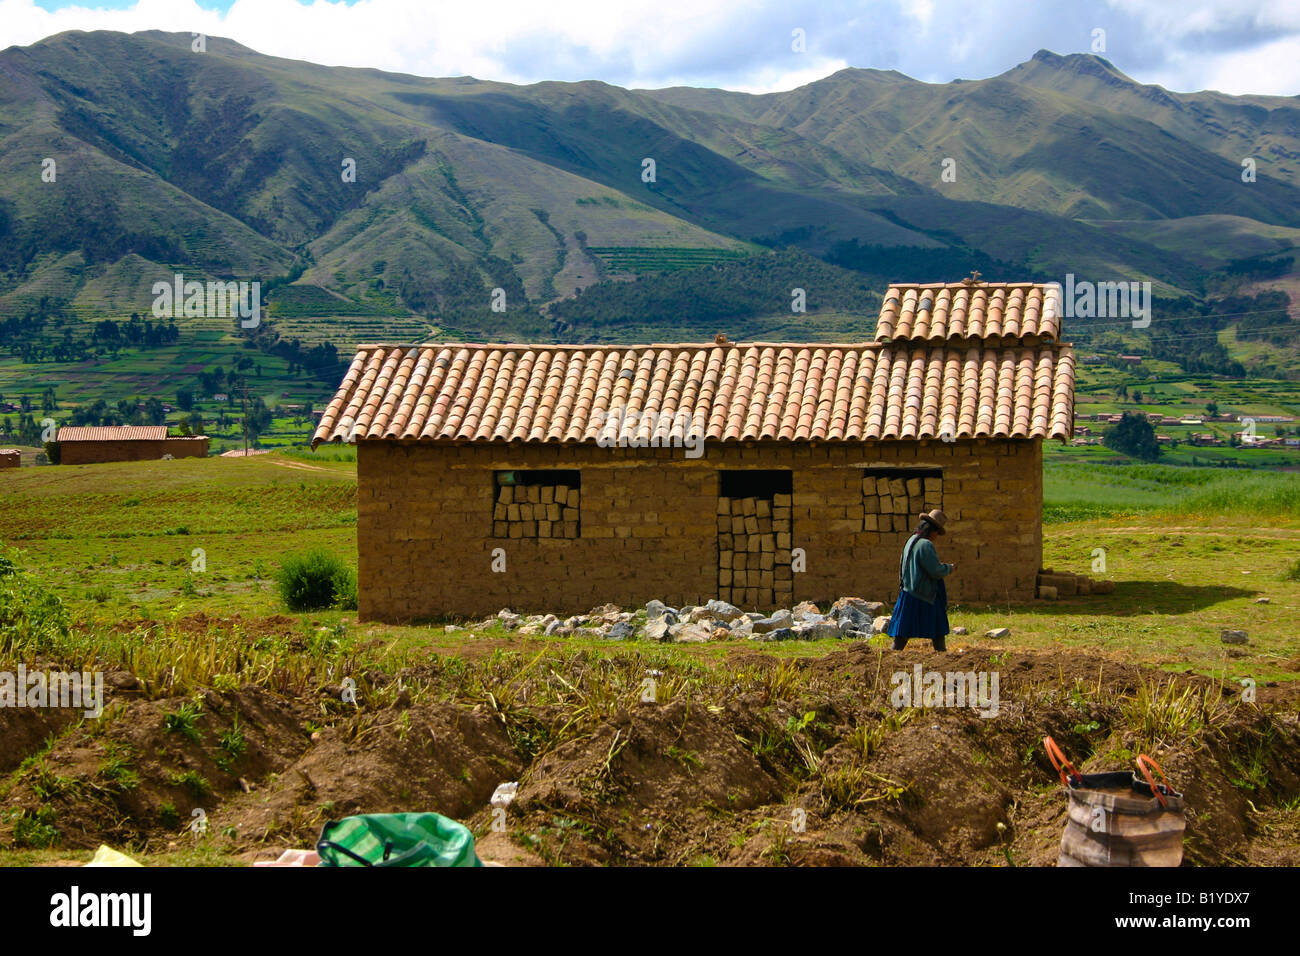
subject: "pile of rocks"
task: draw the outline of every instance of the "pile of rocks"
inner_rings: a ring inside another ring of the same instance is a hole
[[[831,638],[868,638],[883,631],[889,620],[882,603],[843,596],[824,614],[812,602],[804,602],[791,609],[780,609],[769,615],[743,611],[726,601],[712,600],[703,605],[673,608],[655,599],[634,613],[611,604],[592,609],[589,613],[561,619],[553,614],[524,616],[503,608],[497,615],[470,626],[472,630],[498,626],[522,636],[576,636],[614,640],[642,639],[664,642],[703,642],[714,640],[745,638],[761,641],[812,640]],[[447,631],[462,629],[455,625],[448,625]]]

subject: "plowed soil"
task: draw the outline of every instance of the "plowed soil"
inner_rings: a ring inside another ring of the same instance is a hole
[[[478,833],[481,856],[511,865],[556,864],[712,865],[1055,865],[1067,801],[1040,743],[1050,733],[1085,772],[1130,768],[1144,735],[1123,702],[1151,686],[1210,702],[1205,726],[1160,724],[1145,744],[1187,799],[1185,865],[1300,865],[1300,732],[1296,691],[1261,686],[1257,702],[1243,702],[1239,685],[1174,675],[1098,656],[973,648],[963,653],[887,652],[860,642],[816,660],[778,658],[746,649],[715,665],[711,681],[660,675],[661,701],[597,693],[599,675],[618,669],[634,689],[646,667],[631,649],[617,663],[570,655],[472,695],[462,692],[466,663],[434,658],[383,705],[341,706],[332,691],[289,700],[253,686],[187,699],[147,699],[129,673],[110,674],[106,718],[81,722],[58,711],[0,710],[0,772],[6,774],[0,844],[11,845],[17,820],[44,809],[62,849],[92,849],[102,842],[146,856],[189,840],[210,840],[243,859],[275,857],[284,847],[312,845],[324,820],[356,813],[434,810],[465,822]],[[917,665],[940,671],[996,671],[1000,677],[999,712],[987,719],[969,708],[894,708],[890,675]],[[518,797],[502,816],[488,805],[497,784],[519,780]],[[195,834],[196,810],[206,822],[206,833]],[[177,719],[187,702],[196,718]]]

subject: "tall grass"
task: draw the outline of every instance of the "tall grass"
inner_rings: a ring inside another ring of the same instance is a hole
[[[1048,523],[1141,514],[1189,515],[1194,514],[1247,514],[1267,518],[1300,518],[1300,475],[1274,471],[1184,467],[1154,464],[1120,465],[1069,463],[1048,463],[1044,469],[1044,518]]]

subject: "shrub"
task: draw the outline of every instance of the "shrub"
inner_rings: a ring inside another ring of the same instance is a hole
[[[321,548],[298,555],[290,556],[283,561],[276,578],[282,598],[289,609],[296,611],[315,610],[333,607],[355,609],[357,605],[357,587],[355,573],[336,556]]]

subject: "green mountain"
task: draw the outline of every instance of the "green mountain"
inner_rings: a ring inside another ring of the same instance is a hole
[[[198,342],[206,351],[186,369],[260,349],[273,376],[296,370],[323,383],[337,371],[332,352],[362,340],[440,337],[620,339],[712,334],[806,337],[868,335],[877,292],[891,279],[952,279],[978,268],[989,278],[1150,280],[1165,299],[1204,304],[1209,296],[1297,288],[1294,253],[1300,233],[1300,98],[1173,93],[1134,82],[1101,57],[1047,53],[994,78],[929,85],[894,72],[849,69],[792,91],[759,96],[709,89],[627,90],[597,82],[510,85],[465,77],[436,79],[283,60],[216,37],[195,53],[188,34],[77,32],[0,52],[0,351],[0,388],[43,378],[15,362],[77,369],[78,397],[95,393],[98,368],[107,387],[172,388],[198,372],[150,366],[147,341],[170,363]],[[189,279],[261,280],[265,322],[250,333],[223,317],[177,316],[175,333],[101,326],[150,315],[153,284],[181,272]],[[791,311],[791,289],[807,288],[808,312]],[[129,369],[112,365],[127,353],[141,360]],[[1245,159],[1254,161],[1254,181],[1242,181]]]

